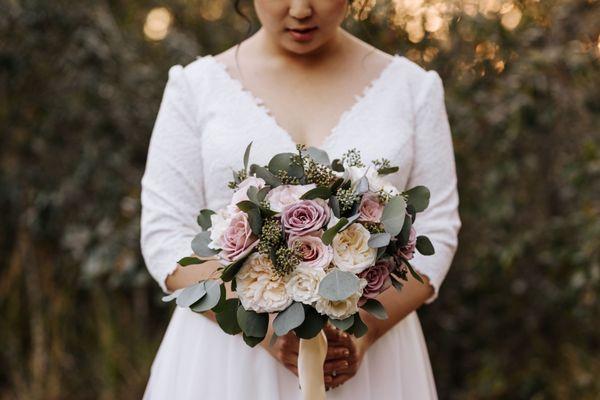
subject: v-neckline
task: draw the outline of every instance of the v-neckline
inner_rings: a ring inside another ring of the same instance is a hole
[[[393,65],[402,57],[397,54],[393,54],[392,58],[384,68],[380,71],[378,75],[365,86],[360,93],[354,95],[355,100],[350,107],[344,110],[339,116],[335,125],[328,132],[319,145],[314,146],[322,149],[326,147],[329,143],[341,129],[349,118],[375,91],[384,82],[387,75],[392,69]],[[234,88],[238,93],[246,97],[259,113],[281,133],[294,147],[297,143],[290,133],[279,122],[272,111],[261,98],[248,89],[244,87],[240,80],[235,78],[229,73],[227,65],[218,60],[212,55],[208,54],[206,57],[220,70],[225,78]]]

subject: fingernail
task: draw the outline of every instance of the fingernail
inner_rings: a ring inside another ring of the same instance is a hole
[[[348,363],[346,361],[342,362],[343,369],[344,368],[348,367]]]
[[[344,351],[343,349],[343,354],[344,356],[348,356],[349,354],[349,350],[345,349]]]

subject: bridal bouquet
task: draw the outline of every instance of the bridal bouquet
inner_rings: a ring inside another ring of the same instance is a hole
[[[400,193],[385,177],[398,171],[387,159],[379,159],[365,166],[357,149],[348,150],[340,159],[331,160],[325,151],[299,145],[296,153],[275,154],[266,166],[249,165],[251,143],[245,151],[242,170],[234,171],[230,187],[233,191],[229,205],[219,210],[200,210],[197,220],[202,230],[190,244],[195,256],[182,258],[178,263],[183,267],[216,259],[222,264],[219,279],[204,280],[164,297],[164,301],[176,300],[177,305],[198,312],[214,310],[219,326],[228,334],[242,334],[244,342],[253,347],[266,337],[270,313],[276,313],[273,323],[274,334],[271,341],[292,331],[300,338],[308,340],[316,337],[328,321],[338,328],[359,337],[368,330],[358,311],[360,307],[381,320],[388,317],[377,296],[392,285],[400,291],[409,273],[416,279],[422,281],[409,262],[417,251],[424,255],[434,254],[433,246],[427,236],[418,236],[413,227],[416,215],[429,205],[429,190],[421,185]],[[231,289],[237,293],[237,298],[226,299],[224,282],[231,282]]]

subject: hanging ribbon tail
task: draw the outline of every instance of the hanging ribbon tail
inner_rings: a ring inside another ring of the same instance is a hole
[[[302,395],[302,400],[325,400],[326,398],[323,367],[326,356],[327,348],[327,339],[324,331],[320,331],[318,335],[311,339],[300,339],[299,347],[298,368],[298,373]]]

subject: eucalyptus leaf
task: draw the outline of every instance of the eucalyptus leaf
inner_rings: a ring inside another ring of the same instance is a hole
[[[247,257],[241,257],[241,258],[233,262],[224,268],[221,274],[221,277],[222,281],[227,282],[233,280],[235,276],[239,270],[242,266],[246,258]]]
[[[244,154],[243,158],[244,170],[246,170],[246,172],[248,168],[249,158],[251,147],[253,142],[251,141],[246,148]]]
[[[268,165],[268,169],[272,174],[276,175],[280,171],[285,171],[289,176],[293,177],[300,178],[304,175],[304,171],[302,166],[293,163],[293,159],[296,155],[292,153],[281,153],[275,155],[270,161]]]
[[[342,162],[341,163],[340,159],[334,159],[331,164],[331,167],[334,171],[339,172],[344,172],[345,170],[345,169]]]
[[[184,288],[180,288],[182,289],[178,289],[171,293],[167,295],[162,297],[161,300],[164,302],[169,302],[177,298]]]
[[[224,310],[226,299],[227,301],[226,294],[226,290],[225,286],[222,282],[219,286],[220,288],[220,297],[218,303],[212,309],[212,310],[215,314],[218,313],[222,312]]]
[[[260,166],[256,164],[252,164],[250,168],[251,173],[255,174],[259,178],[263,179],[268,186],[274,188],[282,184],[281,180],[270,172],[267,168]]]
[[[253,337],[249,336],[244,333],[243,335],[243,339],[245,343],[251,347],[255,347],[258,344],[264,340],[264,336],[262,337]]]
[[[414,207],[416,212],[420,212],[424,210],[428,207],[430,198],[430,192],[428,188],[424,186],[416,186],[405,192],[406,195],[408,195],[408,203]]]
[[[336,218],[340,218],[340,207],[338,198],[335,196],[331,196],[329,200],[329,205],[332,211]]]
[[[435,252],[434,248],[431,242],[428,237],[424,236],[420,235],[422,236],[417,236],[416,241],[416,247],[417,249],[421,254],[429,256],[429,255],[433,255]]]
[[[383,223],[385,231],[387,232],[392,236],[398,235],[401,231],[404,224],[406,212],[406,202],[402,196],[393,196],[385,206],[382,214],[381,221]]]
[[[205,231],[212,227],[211,214],[215,214],[215,212],[209,209],[202,209],[199,213],[197,220],[198,225]]]
[[[389,278],[391,279],[392,284],[396,290],[401,291],[403,287],[403,283],[401,282],[397,279],[393,277]]]
[[[288,307],[284,310],[278,313],[273,322],[273,327],[275,332],[277,336],[282,336],[288,333],[288,332],[301,325],[304,320],[305,316],[304,309],[302,303],[294,302]]]
[[[257,199],[259,203],[263,201],[268,193],[271,189],[269,186],[265,186],[258,191],[257,195]]]
[[[353,324],[354,322],[354,315],[350,315],[350,316],[344,319],[337,319],[331,318],[329,319],[330,323],[340,330],[344,330],[345,331],[350,328]]]
[[[410,273],[413,277],[413,278],[417,280],[421,283],[425,283],[424,282],[421,276],[416,271],[413,266],[412,266],[408,260],[402,257],[402,260],[403,262],[407,267]]]
[[[270,340],[269,341],[269,347],[272,347],[274,345],[278,338],[278,335],[274,333],[271,336]]]
[[[371,234],[371,235],[368,241],[368,246],[371,248],[382,248],[388,245],[391,239],[391,235],[386,232],[382,232],[384,233],[379,233]]]
[[[323,278],[319,284],[318,291],[319,295],[331,301],[339,301],[347,298],[358,291],[360,279],[355,274],[335,268]]]
[[[259,189],[255,186],[249,186],[246,192],[247,196],[252,203],[258,204],[259,202],[258,197],[257,197]]]
[[[401,231],[399,235],[400,240],[400,244],[401,246],[405,246],[408,242],[410,237],[410,233],[412,225],[412,221],[410,216],[407,214],[405,217],[404,223],[402,227]]]
[[[210,237],[211,231],[204,231],[197,234],[192,241],[191,246],[192,250],[195,255],[202,257],[211,257],[217,254],[219,252],[216,250],[214,250],[208,247],[208,245],[211,241]]]
[[[334,226],[328,229],[323,233],[322,238],[322,242],[327,245],[329,245],[332,243],[333,239],[337,233],[341,230],[343,226],[345,226],[348,221],[346,218],[343,217],[339,219],[339,220]]]
[[[251,310],[245,310],[241,304],[237,310],[237,320],[242,330],[246,335],[258,338],[260,337],[264,338],[266,334],[268,326],[269,320],[267,313],[257,313]]]
[[[330,188],[322,186],[319,186],[315,188],[308,191],[301,196],[300,199],[310,200],[314,199],[319,198],[326,200],[331,196],[331,192]]]
[[[388,314],[382,304],[378,301],[374,299],[369,298],[361,307],[374,316],[378,319],[383,320],[388,318]]]
[[[294,331],[299,338],[306,339],[310,339],[316,336],[323,328],[327,320],[327,316],[322,315],[317,312],[312,306],[304,305],[305,315],[304,322],[299,326],[294,329]]]
[[[329,166],[330,162],[328,154],[323,150],[319,149],[315,147],[308,147],[305,152],[317,163]]]
[[[183,289],[179,295],[176,300],[177,305],[184,308],[190,306],[200,299],[206,294],[206,290],[204,285],[204,281],[191,285]]]
[[[391,174],[399,171],[399,167],[397,166],[393,167],[387,167],[381,168],[377,170],[378,174],[382,176],[385,175]]]
[[[363,322],[361,318],[359,313],[357,313],[353,315],[355,315],[354,322],[353,326],[348,330],[348,332],[353,334],[354,336],[358,338],[362,336],[367,333],[368,329],[367,325]]]
[[[190,265],[194,265],[201,264],[210,260],[202,260],[195,257],[184,257],[177,262],[180,266],[185,267]]]
[[[206,293],[201,299],[191,305],[190,307],[193,311],[198,312],[202,312],[207,311],[211,309],[217,305],[220,299],[221,295],[220,285],[218,281],[214,280],[207,280],[203,282]]]
[[[355,221],[360,217],[360,214],[358,213],[346,218],[346,222],[341,228],[339,231],[340,232],[346,229]]]
[[[237,321],[237,311],[239,304],[239,299],[227,299],[224,304],[222,310],[216,314],[216,318],[217,322],[221,328],[224,332],[231,335],[235,335],[241,332],[241,329]]]

